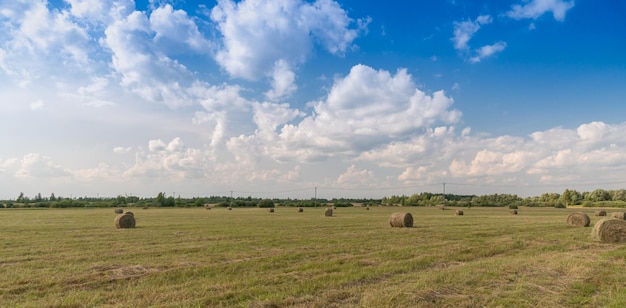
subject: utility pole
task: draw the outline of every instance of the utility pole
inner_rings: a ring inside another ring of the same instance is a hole
[[[445,182],[441,183],[443,184],[443,198],[445,202],[446,199],[446,195],[445,197],[446,192],[445,190],[446,184]]]

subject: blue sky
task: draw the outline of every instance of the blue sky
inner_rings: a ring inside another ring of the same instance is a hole
[[[224,195],[310,198],[317,186],[319,197],[371,197],[441,191],[444,181],[448,193],[467,194],[511,193],[526,196],[572,189],[587,191],[597,188],[614,189],[626,187],[626,118],[626,5],[621,1],[526,0],[504,1],[417,1],[391,5],[376,1],[287,0],[275,1],[147,1],[117,0],[16,1],[0,0],[0,137],[4,141],[0,151],[0,198],[14,198],[19,195],[106,196],[128,195],[155,196],[159,191],[183,196]]]

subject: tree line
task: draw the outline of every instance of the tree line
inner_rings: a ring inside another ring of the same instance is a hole
[[[141,198],[136,196],[98,197],[77,197],[79,198],[57,196],[53,193],[48,197],[44,197],[39,193],[30,199],[21,192],[16,199],[0,201],[0,208],[56,208],[79,207],[203,207],[209,205],[215,207],[261,207],[282,206],[305,207],[327,206],[331,204],[336,207],[363,206],[459,206],[469,207],[474,206],[483,206],[498,207],[502,206],[561,207],[580,205],[587,207],[596,206],[619,207],[626,207],[626,189],[610,190],[598,189],[588,192],[580,192],[567,188],[563,193],[544,193],[538,196],[522,198],[514,194],[462,195],[423,192],[410,195],[395,195],[378,199],[354,198],[340,198],[326,199],[322,198],[300,199],[266,199],[249,197],[237,197],[217,196],[185,198],[169,196],[160,191],[156,197]]]

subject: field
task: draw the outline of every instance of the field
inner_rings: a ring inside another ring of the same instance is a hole
[[[279,208],[273,213],[258,208],[234,209],[131,208],[137,220],[136,229],[115,229],[113,209],[0,209],[0,306],[5,307],[146,307],[478,307],[626,307],[626,245],[593,242],[590,237],[591,227],[581,228],[567,226],[566,216],[573,211],[584,211],[590,216],[592,225],[598,220],[589,209],[519,208],[519,215],[511,215],[506,208],[464,208],[465,216],[455,216],[453,210],[412,207],[337,208],[333,217],[324,217],[324,208],[306,208],[299,214],[296,208]],[[411,212],[415,222],[413,228],[390,228],[388,221],[393,212]]]

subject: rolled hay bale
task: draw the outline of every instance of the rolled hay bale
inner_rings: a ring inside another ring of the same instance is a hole
[[[299,212],[303,212],[304,209],[301,207],[300,207],[296,210]]]
[[[603,218],[597,222],[595,224],[592,230],[592,234],[591,235],[593,240],[596,241],[611,243],[619,243],[626,242],[626,221],[619,219],[609,217]]]
[[[456,210],[455,211],[455,215],[460,216],[462,216],[464,214],[463,211],[464,210],[460,210],[458,209]]]
[[[568,215],[567,220],[568,225],[578,227],[588,227],[590,224],[590,219],[588,215],[584,213],[580,212],[575,212]]]
[[[605,216],[607,215],[606,211],[602,210],[596,210],[594,213],[595,216]]]
[[[371,209],[368,207],[366,207],[365,210],[369,211]]]
[[[122,214],[124,212],[123,209],[119,208],[116,208],[114,211],[115,214]]]
[[[204,208],[207,210],[211,210],[211,208],[212,207],[208,206]]]
[[[145,207],[144,205],[143,210],[145,210],[149,209],[146,205]]]
[[[269,208],[266,210],[270,213],[274,213],[274,208]]]
[[[129,211],[125,212],[124,214],[133,216],[134,218],[134,213]]]
[[[230,211],[231,209],[232,211],[232,207],[231,207],[226,208]]]
[[[335,206],[333,206],[332,209],[334,210],[338,207]]]
[[[398,227],[400,228],[405,227],[409,228],[413,227],[413,219],[412,214],[408,213],[393,213],[390,218],[389,222],[391,227]]]
[[[626,220],[626,212],[612,212],[611,215],[611,217],[619,219]]]
[[[123,214],[119,214],[115,219],[115,225],[117,229],[128,228],[135,228],[135,223],[136,225],[135,219],[133,215]]]
[[[518,213],[516,209],[512,209],[511,211],[510,209],[510,213],[513,215],[517,215]]]
[[[326,217],[332,217],[333,213],[333,209],[329,207],[330,208],[326,208],[325,211],[325,213],[324,213]]]

